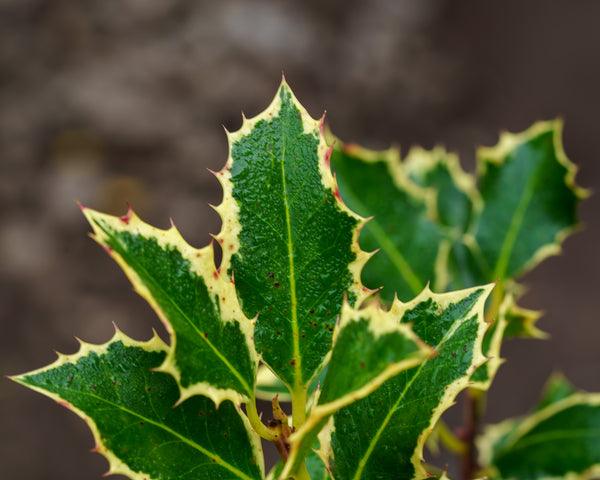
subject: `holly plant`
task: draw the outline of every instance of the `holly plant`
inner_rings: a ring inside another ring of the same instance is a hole
[[[224,167],[215,174],[223,189],[223,201],[217,208],[223,227],[212,243],[199,250],[188,245],[175,227],[163,231],[142,221],[131,209],[119,218],[81,206],[95,239],[124,271],[136,291],[149,303],[167,329],[168,345],[155,334],[149,341],[136,341],[119,330],[103,345],[83,343],[74,355],[60,355],[52,365],[10,378],[59,402],[85,420],[93,434],[96,451],[108,458],[110,474],[121,474],[135,480],[260,479],[403,479],[448,478],[446,472],[424,461],[424,446],[442,444],[462,458],[465,480],[486,475],[489,479],[591,478],[600,474],[600,394],[579,392],[562,377],[553,377],[532,413],[481,430],[479,420],[489,386],[501,364],[500,349],[504,337],[545,337],[535,323],[540,314],[518,304],[523,290],[518,278],[561,249],[561,242],[577,227],[576,208],[587,193],[575,184],[575,169],[562,150],[560,121],[539,122],[520,134],[503,133],[497,146],[478,149],[476,175],[463,172],[456,155],[441,149],[412,148],[402,161],[398,150],[373,151],[336,139],[320,120],[311,119],[284,80],[269,108],[228,135],[229,155]],[[461,433],[452,432],[441,417],[464,389],[468,409]],[[273,441],[282,459],[266,472],[262,443]],[[272,406],[259,413],[258,399],[269,399]],[[215,262],[216,242],[223,255],[218,266]]]

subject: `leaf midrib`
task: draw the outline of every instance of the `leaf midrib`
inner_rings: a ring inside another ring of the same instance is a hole
[[[498,258],[493,273],[493,279],[501,279],[505,277],[513,248],[516,242],[517,237],[520,231],[528,208],[530,204],[537,184],[537,180],[533,175],[529,175],[526,187],[521,194],[519,201],[502,244]]]
[[[164,294],[164,298],[168,299],[169,303],[179,312],[181,316],[197,334],[197,336],[209,346],[219,360],[221,360],[237,379],[246,390],[245,394],[251,397],[253,392],[245,380],[241,375],[221,353],[207,337],[206,338],[191,319],[171,297],[159,283],[154,278],[144,266],[133,256],[128,254],[126,246],[116,239],[120,243],[123,248],[119,254],[124,258],[126,257],[130,259],[129,265],[134,264],[139,268],[134,270],[137,274],[139,270],[144,272],[146,277],[155,288]],[[110,233],[106,229],[99,225],[108,236],[110,237]],[[175,346],[176,344],[176,333],[175,336]],[[203,278],[200,274],[198,277]],[[140,281],[143,282],[140,276]]]
[[[394,414],[400,403],[409,389],[419,376],[421,371],[430,361],[426,360],[419,365],[411,380],[407,384],[397,400],[390,409],[371,441],[367,450],[360,460],[358,466],[357,470],[352,480],[360,480],[362,472],[364,469],[375,447],[384,431]],[[463,316],[460,320],[455,322],[433,349],[436,350],[448,340],[467,319],[468,313],[472,311],[472,307]]]
[[[285,214],[287,238],[286,244],[287,248],[289,269],[289,281],[291,309],[292,333],[293,355],[295,379],[295,385],[290,386],[292,391],[297,391],[298,388],[303,388],[302,373],[302,360],[300,354],[298,321],[296,285],[294,255],[294,246],[292,240],[291,215],[286,183],[285,159],[286,151],[286,141],[285,122],[281,121],[281,126],[282,148],[280,161],[281,165],[281,172],[283,195],[282,197],[285,209]]]
[[[200,445],[175,431],[163,424],[159,423],[154,420],[120,405],[114,403],[102,397],[83,391],[77,391],[81,395],[86,396],[95,400],[100,401],[111,407],[129,414],[141,420],[157,427],[172,435],[209,458],[214,458],[216,463],[218,463],[241,478],[249,480],[254,480],[253,478],[248,476],[224,460],[218,455],[211,452]],[[84,415],[97,425],[93,417],[84,412]]]

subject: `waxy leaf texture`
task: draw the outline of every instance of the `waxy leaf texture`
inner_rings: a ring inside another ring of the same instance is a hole
[[[442,413],[451,406],[458,393],[468,386],[471,374],[485,361],[481,348],[485,327],[483,308],[493,284],[486,287],[445,294],[436,294],[426,291],[407,304],[395,301],[390,311],[397,314],[401,323],[411,323],[414,332],[436,352],[435,356],[426,360],[417,367],[403,371],[389,380],[367,397],[339,410],[334,415],[330,437],[332,456],[330,463],[334,478],[347,479],[393,478],[418,479],[427,478],[428,474],[422,465],[424,442]]]
[[[218,404],[226,398],[238,403],[243,399],[253,398],[257,363],[257,356],[251,343],[252,322],[245,317],[236,299],[235,290],[229,278],[215,268],[212,244],[202,249],[194,249],[185,242],[174,227],[169,230],[160,230],[141,221],[131,209],[125,217],[115,217],[84,208],[83,212],[94,229],[94,239],[103,246],[125,271],[137,292],[149,302],[165,325],[171,337],[171,347],[165,360],[159,369],[172,374],[180,384],[182,400],[198,393],[210,397]]]
[[[148,342],[135,342],[119,332],[105,345],[82,344],[78,354],[67,356],[61,355],[55,364],[13,379],[46,395],[75,412],[87,422],[94,435],[96,443],[95,449],[109,460],[111,474],[123,474],[134,480],[197,480],[232,479],[255,480],[263,477],[262,451],[258,440],[236,406],[227,400],[217,408],[211,399],[201,396],[195,396],[176,406],[179,396],[179,387],[171,375],[153,370],[164,361],[168,347],[156,336]]]
[[[577,227],[576,207],[587,193],[575,184],[575,169],[562,150],[560,121],[540,122],[521,134],[502,134],[498,146],[478,149],[476,174],[463,172],[456,156],[439,147],[429,151],[414,146],[402,161],[398,150],[373,151],[337,140],[328,145],[322,120],[312,119],[283,80],[269,108],[228,135],[229,153],[225,166],[214,174],[223,188],[223,200],[215,209],[222,218],[222,230],[214,237],[223,255],[219,266],[215,265],[215,242],[199,250],[186,243],[174,226],[164,231],[142,221],[131,209],[121,218],[80,207],[93,229],[93,237],[121,267],[136,290],[155,311],[169,334],[168,346],[156,335],[147,342],[136,342],[119,331],[104,345],[81,344],[79,353],[61,356],[49,366],[12,379],[61,403],[85,420],[93,433],[96,451],[108,458],[110,472],[136,480],[265,479],[261,439],[274,442],[282,459],[266,477],[272,480],[448,479],[445,471],[427,472],[423,456],[424,444],[445,412],[464,388],[488,389],[501,363],[501,343],[506,336],[544,337],[535,324],[540,314],[516,305],[523,290],[515,279],[561,248],[562,240]],[[579,393],[563,379],[554,379],[531,415],[490,427],[480,439],[481,464],[489,478],[591,478],[600,473],[600,394]],[[256,398],[272,400],[272,416],[257,413]],[[292,413],[288,416],[278,402],[291,400]]]
[[[318,374],[331,347],[334,326],[345,296],[351,304],[359,305],[369,293],[360,282],[360,271],[369,256],[359,250],[356,238],[364,221],[341,204],[337,187],[329,169],[329,150],[322,133],[322,121],[313,120],[299,103],[284,81],[268,110],[253,119],[245,119],[240,130],[229,135],[230,155],[225,167],[217,175],[225,192],[224,200],[217,209],[223,220],[223,229],[217,238],[223,247],[224,257],[221,268],[234,276],[237,293],[244,312],[251,318],[257,317],[254,333],[256,348],[262,359],[293,392],[304,389]]]

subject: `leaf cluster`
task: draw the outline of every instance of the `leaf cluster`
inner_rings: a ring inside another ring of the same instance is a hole
[[[167,345],[156,336],[141,343],[119,331],[104,345],[83,344],[75,355],[61,355],[53,364],[12,379],[61,403],[88,422],[96,443],[95,450],[109,459],[109,471],[137,479],[402,479],[447,478],[446,473],[424,462],[425,442],[438,439],[465,460],[465,479],[484,474],[491,478],[590,478],[600,470],[600,395],[576,391],[564,378],[553,378],[532,414],[490,427],[476,440],[478,424],[468,423],[461,436],[449,431],[441,417],[464,389],[477,412],[501,362],[500,349],[504,337],[544,337],[535,324],[540,314],[520,306],[520,276],[560,250],[563,239],[577,227],[576,208],[587,193],[575,184],[575,168],[561,148],[561,121],[540,122],[521,134],[503,133],[496,147],[478,149],[476,175],[463,172],[456,156],[441,149],[412,148],[402,161],[398,150],[372,151],[336,139],[304,110],[284,80],[269,108],[229,135],[229,158],[216,176],[223,188],[223,202],[215,208],[222,218],[222,231],[214,237],[222,252],[221,264],[215,265],[215,243],[197,250],[186,243],[174,226],[164,231],[144,223],[131,209],[120,218],[82,207],[96,240],[121,267],[136,290],[151,305],[171,337]],[[282,460],[267,473],[261,441],[274,441]],[[259,414],[256,401],[272,399],[272,413]]]

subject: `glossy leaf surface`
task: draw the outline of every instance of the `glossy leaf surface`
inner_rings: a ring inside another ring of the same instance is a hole
[[[540,122],[521,134],[504,133],[496,147],[478,149],[478,165],[480,189],[484,207],[473,228],[473,234],[477,243],[477,256],[487,278],[498,279],[513,278],[530,269],[548,256],[559,252],[561,240],[577,225],[576,208],[580,200],[587,193],[575,185],[575,167],[567,158],[563,150],[561,137],[562,125],[560,121]]]
[[[137,292],[149,302],[163,322],[171,336],[173,346],[160,369],[173,375],[180,382],[182,399],[198,393],[211,397],[217,404],[227,398],[239,403],[241,397],[253,398],[257,356],[251,343],[252,323],[243,314],[236,300],[235,291],[230,280],[215,269],[212,245],[198,250],[188,245],[174,228],[161,230],[144,223],[131,211],[124,217],[115,217],[84,208],[83,212],[93,228],[95,240],[103,246],[127,274]]]
[[[217,409],[210,398],[195,396],[174,407],[179,397],[177,382],[167,373],[151,371],[162,363],[166,355],[166,346],[156,337],[146,343],[134,342],[118,331],[111,341],[103,345],[83,344],[76,355],[62,356],[53,364],[43,369],[13,378],[18,382],[48,396],[73,411],[85,420],[92,431],[96,442],[95,450],[106,457],[110,464],[109,473],[126,475],[132,479],[190,480],[205,479],[262,479],[262,457],[258,440],[251,434],[237,407],[227,400]]]
[[[373,217],[362,230],[360,238],[361,247],[368,251],[380,250],[363,269],[363,278],[365,285],[371,288],[383,287],[380,293],[382,299],[391,304],[395,294],[403,301],[408,301],[420,293],[431,280],[435,283],[437,258],[444,253],[439,246],[443,238],[441,231],[433,220],[436,216],[434,198],[429,191],[420,188],[409,179],[400,162],[398,150],[391,150],[378,152],[365,149],[352,144],[338,146],[333,150],[331,163],[337,175],[341,196],[350,208],[365,217]]]
[[[452,403],[459,392],[467,386],[473,370],[485,361],[481,351],[481,345],[486,326],[483,317],[483,307],[491,286],[453,293],[437,295],[427,291],[408,304],[394,303],[391,312],[396,312],[402,323],[410,323],[418,336],[436,351],[437,355],[425,361],[419,366],[402,372],[389,380],[367,397],[343,408],[334,415],[334,427],[330,435],[333,457],[331,461],[334,477],[342,479],[398,478],[427,478],[427,473],[421,465],[424,442],[439,417]]]
[[[427,358],[433,356],[433,350],[422,342],[407,325],[400,323],[399,311],[385,312],[373,304],[367,308],[357,311],[346,305],[342,312],[340,327],[337,332],[332,353],[316,404],[312,408],[304,424],[291,438],[291,452],[284,472],[293,471],[296,462],[303,460],[316,440],[319,433],[331,415],[340,409],[370,394],[386,381],[400,372],[419,365]]]
[[[295,98],[285,81],[267,110],[253,119],[245,119],[242,128],[229,136],[230,156],[225,168],[217,174],[225,191],[224,201],[217,209],[223,219],[223,229],[217,238],[225,251],[222,267],[233,275],[239,300],[248,318],[257,316],[254,337],[257,349],[262,358],[290,389],[299,389],[310,383],[318,373],[331,346],[332,328],[345,295],[353,305],[369,294],[360,283],[360,270],[368,257],[360,251],[356,240],[362,220],[342,204],[333,178],[330,172],[328,148],[321,132],[321,123],[312,119]]]

